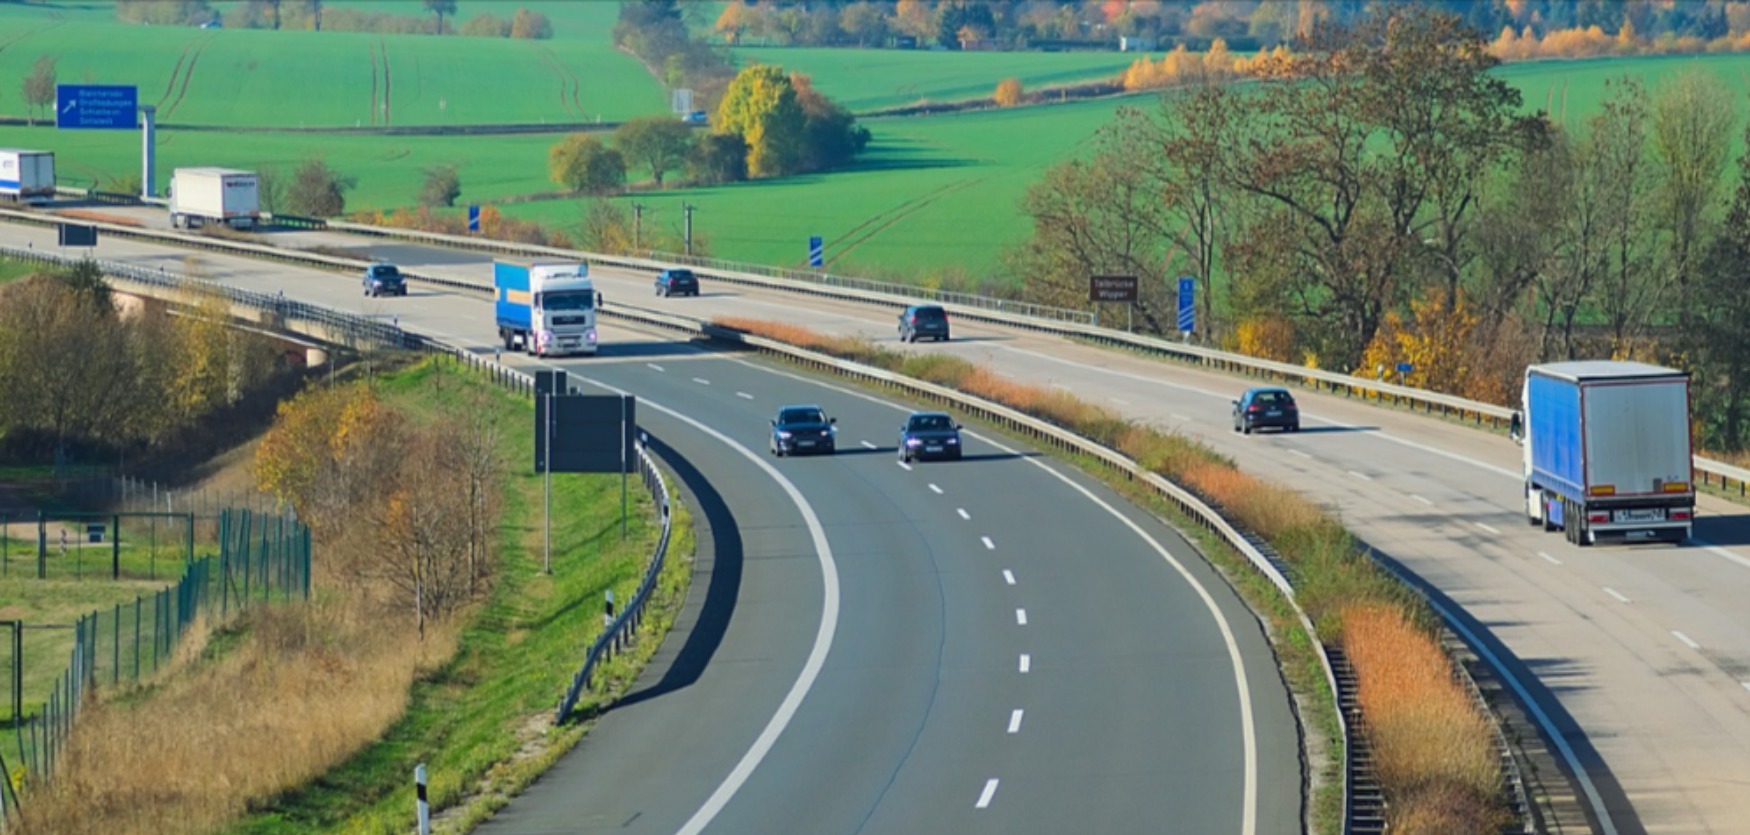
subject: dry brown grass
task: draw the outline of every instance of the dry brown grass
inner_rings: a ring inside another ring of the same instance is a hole
[[[143,227],[143,223],[135,218],[93,210],[73,209],[62,209],[53,213],[59,216],[79,220],[86,220],[130,227]]]
[[[429,631],[422,646],[405,624],[389,625],[360,613],[363,608],[339,598],[297,606],[261,606],[244,616],[237,646],[197,666],[187,663],[208,645],[205,628],[193,632],[151,700],[104,697],[93,699],[72,738],[55,780],[30,797],[23,833],[103,832],[112,835],[210,831],[245,812],[251,805],[307,782],[374,740],[403,712],[413,678],[453,654],[458,637],[450,630]]]
[[[1193,467],[1181,475],[1183,482],[1221,504],[1243,525],[1273,541],[1298,528],[1313,528],[1326,523],[1328,518],[1325,512],[1292,488],[1266,482],[1229,466],[1205,463]]]
[[[1380,604],[1364,604],[1344,609],[1343,646],[1355,669],[1361,705],[1380,783],[1393,802],[1389,812],[1395,831],[1484,833],[1499,827],[1501,810],[1495,802],[1503,779],[1489,724],[1467,692],[1455,681],[1452,664],[1432,636],[1411,624],[1399,608]],[[1418,829],[1401,828],[1407,823],[1415,823]]]

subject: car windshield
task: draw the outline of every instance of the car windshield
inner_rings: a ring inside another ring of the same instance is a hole
[[[915,312],[916,318],[923,320],[940,320],[946,317],[943,309],[939,308],[918,308]]]
[[[371,267],[372,277],[382,279],[392,279],[399,276],[398,270],[395,266],[380,265]]]
[[[543,309],[553,311],[577,311],[594,309],[594,293],[590,291],[561,291],[557,292],[541,293],[540,298],[540,303]]]
[[[1268,406],[1285,406],[1293,404],[1293,400],[1287,392],[1279,391],[1261,391],[1254,396],[1254,402]]]
[[[824,423],[825,419],[820,409],[806,408],[788,409],[781,411],[778,423],[786,425]]]
[[[952,428],[952,422],[947,416],[941,415],[925,415],[911,417],[910,428],[914,430],[923,431],[936,430],[947,430]]]

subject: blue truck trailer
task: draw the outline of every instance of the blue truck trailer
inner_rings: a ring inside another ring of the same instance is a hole
[[[1522,410],[1514,415],[1515,437],[1523,446],[1526,512],[1529,522],[1550,531],[1561,529],[1569,541],[1582,547],[1603,541],[1659,541],[1681,543],[1691,535],[1695,502],[1689,404],[1689,376],[1684,371],[1634,362],[1578,361],[1529,366],[1522,391]]]

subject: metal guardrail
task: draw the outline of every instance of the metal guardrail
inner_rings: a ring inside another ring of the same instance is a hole
[[[583,693],[588,689],[592,672],[601,664],[610,660],[627,646],[643,623],[645,611],[664,566],[672,527],[670,496],[666,482],[644,443],[638,445],[640,469],[645,485],[657,505],[660,518],[660,533],[653,557],[633,598],[612,620],[587,651],[583,664],[556,707],[555,724],[563,722],[576,706]]]

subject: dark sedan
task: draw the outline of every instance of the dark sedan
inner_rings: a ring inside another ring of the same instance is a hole
[[[829,418],[819,406],[808,405],[782,407],[772,422],[771,453],[776,456],[810,453],[832,454],[835,450],[836,418]]]
[[[1271,427],[1293,432],[1300,431],[1300,418],[1297,406],[1290,392],[1279,388],[1255,388],[1246,390],[1240,399],[1233,401],[1233,431],[1249,434],[1255,429]]]
[[[665,269],[658,273],[655,279],[655,294],[662,297],[679,296],[699,296],[699,283],[695,273],[686,269]]]
[[[935,412],[918,412],[910,415],[901,428],[898,445],[899,459],[903,462],[927,458],[958,459],[962,458],[962,447],[959,427],[949,414]]]

